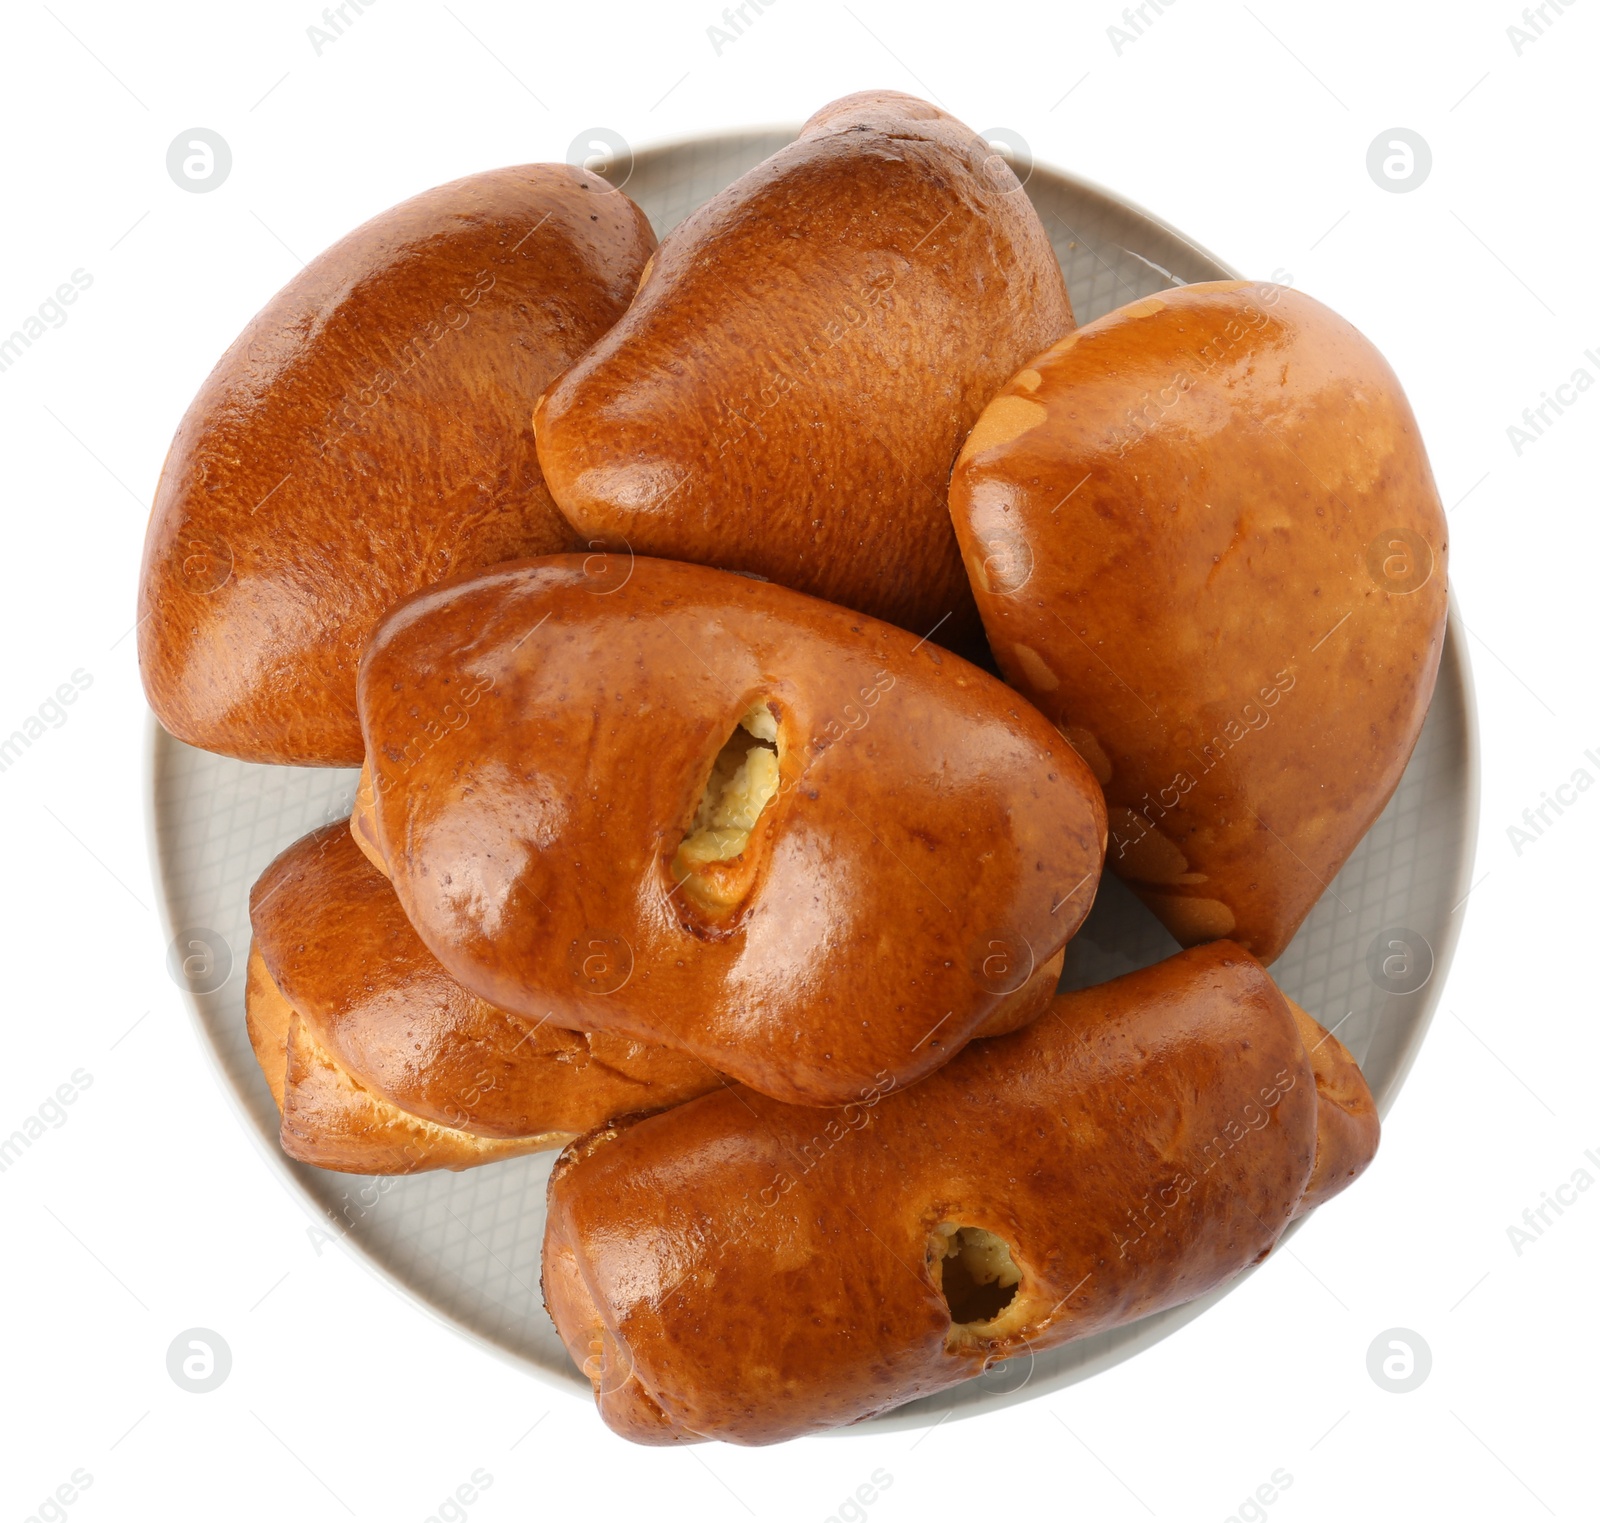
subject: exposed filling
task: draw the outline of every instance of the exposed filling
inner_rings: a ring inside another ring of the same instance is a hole
[[[934,1232],[935,1263],[940,1277],[940,1284],[954,1324],[991,1323],[1015,1298],[1022,1274],[1012,1259],[1009,1245],[1001,1238],[983,1228],[942,1224]]]
[[[673,870],[685,893],[703,907],[719,913],[735,907],[748,892],[755,862],[744,860],[753,830],[779,786],[778,719],[766,704],[757,703],[745,713],[715,759],[693,821],[674,858]]]

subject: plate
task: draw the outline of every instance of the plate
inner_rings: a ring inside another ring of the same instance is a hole
[[[546,1184],[554,1153],[464,1171],[382,1179],[325,1172],[290,1160],[277,1146],[278,1115],[246,1039],[243,1004],[250,886],[275,855],[312,828],[349,815],[357,776],[353,771],[262,766],[211,755],[173,740],[151,720],[148,754],[148,834],[166,936],[192,951],[185,974],[168,954],[203,1045],[265,1157],[317,1219],[416,1303],[492,1353],[589,1399],[588,1383],[571,1364],[541,1301],[539,1278]],[[1437,689],[1420,741],[1393,799],[1272,970],[1286,991],[1337,1033],[1362,1066],[1383,1113],[1388,1111],[1417,1053],[1446,974],[1469,887],[1477,817],[1476,723],[1462,628],[1453,603]],[[1079,323],[1173,285],[1237,274],[1167,224],[1098,187],[1042,165],[1017,165],[1062,263]],[[1004,1406],[1062,1387],[1122,1361],[1177,1329],[1242,1281],[1238,1279],[1207,1298],[1038,1356],[1025,1353],[948,1392],[903,1407],[866,1427],[913,1427]],[[622,183],[662,235],[732,180],[792,139],[793,130],[772,129],[697,138],[640,152]],[[1116,879],[1108,875],[1089,920],[1067,948],[1064,987],[1083,987],[1141,967],[1177,951],[1176,943]]]

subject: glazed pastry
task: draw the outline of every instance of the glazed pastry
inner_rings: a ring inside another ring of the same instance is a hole
[[[187,743],[256,762],[359,765],[361,745],[354,698],[355,666],[372,625],[397,598],[438,580],[512,558],[572,547],[577,542],[553,505],[538,468],[527,403],[623,313],[655,241],[642,212],[596,177],[564,165],[529,165],[474,175],[426,192],[376,217],[315,259],[266,306],[223,357],[189,408],[170,447],[147,532],[139,596],[139,659],[150,704],[167,730]]]
[[[275,985],[258,949],[253,944],[247,969],[246,1024],[252,1047],[281,1114],[280,1144],[289,1157],[327,1169],[362,1174],[407,1174],[441,1168],[458,1170],[494,1160],[559,1147],[572,1140],[572,1133],[554,1131],[521,1138],[489,1137],[432,1122],[408,1113],[359,1083],[319,1042]]]
[[[1015,993],[1004,998],[991,1014],[973,1034],[974,1039],[1005,1034],[1023,1027],[1043,1013],[1056,993],[1063,969],[1065,953],[1064,947],[1052,957],[1039,962]],[[350,821],[350,832],[364,856],[387,877],[388,868],[378,844],[375,804],[370,765],[364,765],[360,774],[354,808]],[[1003,948],[997,946],[990,951],[1003,954]]]
[[[1066,287],[1048,236],[1013,172],[985,141],[934,105],[896,92],[867,92],[842,98],[816,113],[793,142],[697,209],[664,239],[626,316],[541,397],[533,415],[540,461],[557,504],[586,541],[751,573],[877,616],[967,653],[981,647],[981,633],[944,504],[950,464],[984,404],[1021,363],[1073,327]]]
[[[1317,1147],[1312,1171],[1294,1215],[1302,1215],[1341,1192],[1365,1170],[1375,1153],[1379,1138],[1379,1120],[1376,1104],[1358,1065],[1339,1041],[1296,1002],[1285,997],[1312,1065],[1318,1100]]]
[[[1259,964],[1234,943],[1216,942],[1099,987],[1059,996],[1046,1017],[1013,1036],[975,1044],[913,1090],[888,1086],[833,1114],[788,1106],[744,1090],[714,1093],[661,1116],[602,1128],[568,1148],[551,1175],[544,1255],[544,1299],[571,1355],[591,1378],[605,1422],[634,1441],[770,1443],[857,1421],[977,1375],[990,1363],[1086,1337],[1208,1293],[1266,1256],[1294,1216],[1346,1185],[1370,1161],[1379,1135],[1375,1106],[1349,1054],[1308,1017],[1297,1017]]]
[[[520,1153],[557,1147],[612,1116],[665,1109],[725,1083],[693,1056],[602,1033],[586,1035],[493,1008],[458,986],[415,936],[385,878],[362,855],[341,823],[308,834],[276,859],[258,881],[250,897],[254,942],[247,981],[247,1022],[254,1048],[283,1116],[282,1143],[291,1156],[326,1167],[370,1173],[405,1173],[440,1167],[458,1168]]]
[[[1045,720],[998,680],[908,632],[767,583],[683,563],[571,555],[508,567],[409,599],[378,626],[361,665],[359,690],[373,801],[366,830],[417,933],[454,978],[481,998],[523,1017],[680,1048],[763,1092],[804,1105],[842,1105],[887,1080],[906,1085],[941,1065],[974,1034],[1018,1017],[1014,1000],[1041,1002],[1054,982],[1051,965],[1092,904],[1105,842],[1099,789],[1075,752]]]
[[[1308,297],[1280,287],[1230,282],[1185,286],[1128,305],[1070,335],[1023,368],[985,410],[964,446],[951,479],[950,506],[994,654],[1007,678],[1069,735],[1104,786],[1112,828],[1108,860],[1184,945],[1229,936],[1267,963],[1275,959],[1388,801],[1414,748],[1433,691],[1447,619],[1446,523],[1414,416],[1391,369],[1356,329]]]

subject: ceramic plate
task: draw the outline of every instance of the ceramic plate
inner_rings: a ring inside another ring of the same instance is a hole
[[[274,856],[304,833],[350,812],[355,772],[252,765],[216,756],[177,743],[151,722],[149,843],[169,941],[208,946],[179,980],[203,1043],[265,1155],[314,1214],[413,1300],[479,1344],[587,1400],[588,1384],[572,1366],[542,1305],[539,1283],[545,1188],[554,1153],[464,1171],[378,1179],[323,1172],[288,1159],[277,1147],[278,1116],[245,1037],[243,1000],[249,887]],[[1272,971],[1286,991],[1338,1033],[1364,1070],[1382,1111],[1388,1110],[1416,1054],[1447,971],[1470,878],[1477,813],[1475,719],[1461,626],[1453,606],[1436,695],[1414,756],[1393,799]],[[1158,219],[1083,181],[1039,165],[1018,165],[1066,274],[1078,322],[1176,284],[1234,276],[1235,272]],[[1003,1406],[1061,1387],[1121,1361],[1202,1313],[1227,1287],[1212,1296],[1052,1352],[1021,1356],[952,1391],[901,1408],[873,1425],[907,1427]],[[646,151],[613,172],[663,235],[700,204],[792,138],[792,131],[767,130],[700,138]],[[1088,922],[1067,948],[1065,985],[1080,988],[1148,964],[1177,951],[1176,943],[1109,874]]]

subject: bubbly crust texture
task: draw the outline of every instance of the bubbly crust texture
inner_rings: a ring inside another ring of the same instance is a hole
[[[1205,1294],[1264,1257],[1301,1206],[1327,1129],[1345,1119],[1338,1100],[1323,1093],[1293,1013],[1262,967],[1237,945],[1219,941],[1093,989],[1058,996],[1047,1015],[1022,1032],[973,1045],[913,1090],[884,1090],[831,1114],[784,1105],[747,1091],[711,1094],[665,1115],[604,1129],[568,1148],[551,1175],[544,1261],[545,1301],[573,1358],[592,1379],[602,1417],[618,1432],[639,1442],[775,1442],[862,1419],[975,1376],[991,1361],[1076,1340]],[[979,1322],[953,1320],[946,1257],[964,1236],[1013,1289],[1003,1308]]]
[[[314,260],[261,311],[217,364],[181,421],[167,457],[147,531],[139,594],[139,655],[147,695],[163,726],[187,743],[252,761],[355,766],[362,756],[353,685],[358,656],[376,619],[399,597],[438,580],[505,560],[575,545],[540,476],[528,412],[534,397],[622,314],[655,241],[642,212],[596,177],[564,165],[530,165],[480,173],[422,193],[369,221]]]
[[[1106,825],[1097,785],[1075,752],[1038,713],[997,679],[903,630],[767,583],[687,564],[576,554],[522,564],[418,595],[385,619],[368,648],[358,684],[374,801],[369,824],[408,918],[450,975],[482,998],[524,1017],[679,1047],[759,1090],[801,1104],[840,1105],[886,1080],[905,1085],[938,1067],[1052,960],[1087,912],[1097,886]],[[742,897],[727,910],[689,897],[673,867],[724,745],[756,704],[773,714],[779,781],[736,861],[716,864]]]
[[[818,111],[792,143],[704,204],[663,239],[628,315],[544,394],[533,416],[540,460],[557,504],[582,536],[647,554],[751,572],[926,634],[965,654],[981,648],[981,633],[944,504],[949,470],[965,435],[994,391],[1026,359],[1074,326],[1064,280],[1045,228],[1009,166],[969,129],[931,104],[893,91],[850,95]]]
[[[1138,301],[1084,327],[1035,358],[983,412],[953,471],[949,504],[994,654],[1007,678],[1071,736],[1105,788],[1111,832],[1108,860],[1184,945],[1229,936],[1267,963],[1275,959],[1389,799],[1411,755],[1432,694],[1445,635],[1447,528],[1415,419],[1392,370],[1355,328],[1310,298],[1282,287],[1226,282],[1191,285]]]
[[[342,822],[309,834],[273,861],[252,891],[251,912],[255,937],[247,1006],[253,1044],[285,1117],[285,1144],[294,1156],[329,1167],[360,1167],[371,1173],[477,1163],[513,1153],[561,1145],[616,1115],[660,1110],[721,1086],[725,1081],[693,1056],[606,1033],[584,1034],[495,1009],[456,984],[411,929],[388,881],[362,854]],[[357,1163],[328,1162],[349,1153],[359,1140]],[[380,1131],[391,1143],[375,1149]]]

